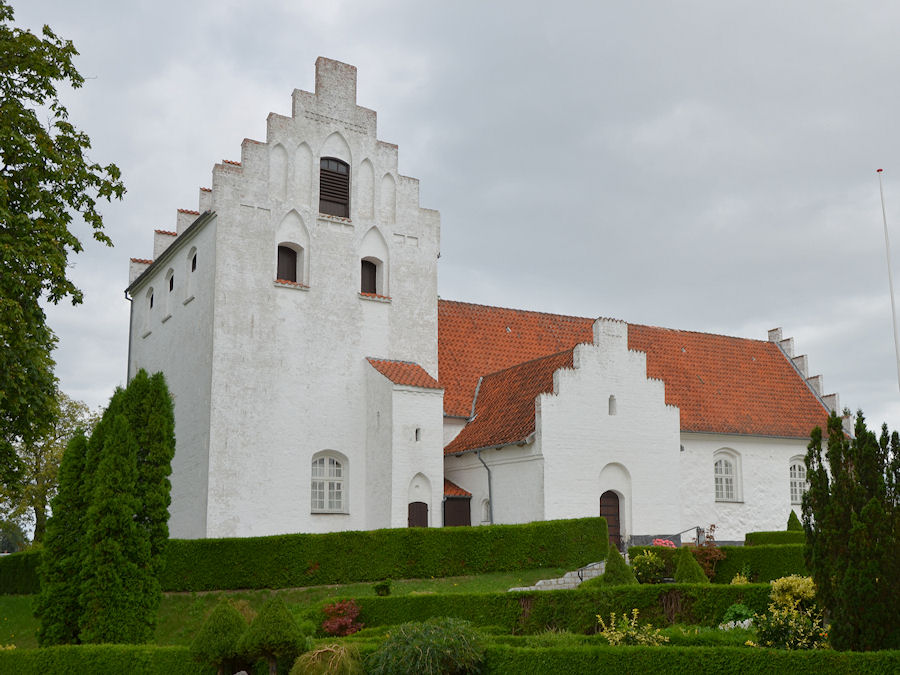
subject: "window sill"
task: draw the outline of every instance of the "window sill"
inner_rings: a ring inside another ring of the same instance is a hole
[[[186,305],[193,301],[195,299],[195,295],[191,295],[183,301],[183,305]]]
[[[309,286],[299,282],[293,282],[288,280],[280,279],[276,279],[273,283],[274,287],[288,288],[292,288],[298,290],[309,291]]]
[[[715,501],[716,503],[731,504],[742,504],[745,502],[741,499],[716,499]]]
[[[161,319],[161,323],[165,323],[166,322],[173,317],[171,313],[169,313]]]
[[[387,303],[391,302],[391,296],[385,296],[373,293],[360,292],[359,296],[361,299],[379,302]]]
[[[325,510],[311,510],[311,515],[349,515],[349,511],[337,510],[331,510],[333,511]]]
[[[326,220],[339,223],[348,224],[352,224],[352,221],[350,217],[346,217],[340,216],[319,212],[318,217],[321,220]]]

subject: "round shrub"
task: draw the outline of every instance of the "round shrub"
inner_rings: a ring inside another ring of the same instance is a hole
[[[650,550],[646,550],[632,558],[632,568],[635,576],[640,583],[645,584],[651,584],[660,583],[663,578],[665,570],[665,564],[661,557],[656,553]]]
[[[711,583],[691,551],[689,547],[681,547],[676,553],[676,562],[675,579],[676,583],[703,583],[707,584]]]
[[[420,675],[461,675],[478,672],[484,657],[484,647],[481,635],[466,621],[453,618],[442,617],[429,619],[421,623],[414,622],[402,624],[389,634],[378,650],[369,657],[366,663],[366,672],[376,675],[406,675],[411,672]]]
[[[238,655],[238,645],[241,638],[247,628],[247,624],[242,615],[227,598],[223,598],[213,610],[194,638],[190,646],[191,652],[196,660],[216,667],[220,674],[226,665],[234,666],[234,662]]]
[[[810,609],[815,603],[815,597],[816,589],[812,578],[796,575],[791,575],[771,581],[771,587],[770,598],[777,607],[798,607],[802,609]]]

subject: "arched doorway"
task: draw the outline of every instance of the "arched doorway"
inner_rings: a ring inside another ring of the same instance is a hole
[[[620,504],[618,495],[613,490],[608,490],[601,495],[600,502],[600,516],[604,518],[607,522],[610,545],[614,546],[620,551],[622,547],[622,542],[620,522]]]
[[[412,502],[408,504],[408,527],[428,527],[428,505],[423,502]]]

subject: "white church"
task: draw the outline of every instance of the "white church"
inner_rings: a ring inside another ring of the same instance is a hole
[[[178,210],[176,231],[155,230],[153,259],[132,258],[128,291],[131,302],[128,373],[164,371],[175,401],[177,447],[172,472],[171,536],[183,538],[230,537],[375,528],[509,523],[605,515],[612,540],[620,545],[716,524],[718,540],[740,541],[748,530],[784,529],[791,508],[797,509],[806,484],[803,461],[810,430],[839,408],[837,394],[823,395],[821,376],[808,377],[807,362],[777,328],[763,341],[638,325],[606,318],[563,316],[438,299],[439,213],[419,206],[418,181],[398,173],[398,147],[376,138],[376,113],[356,104],[356,67],[319,57],[314,92],[293,91],[291,116],[268,115],[266,141],[243,140],[240,160],[214,165],[211,187],[199,189],[199,210]]]

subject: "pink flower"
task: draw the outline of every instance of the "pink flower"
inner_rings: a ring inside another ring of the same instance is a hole
[[[657,546],[669,548],[677,548],[673,541],[666,539],[657,538],[652,541],[652,546]]]

